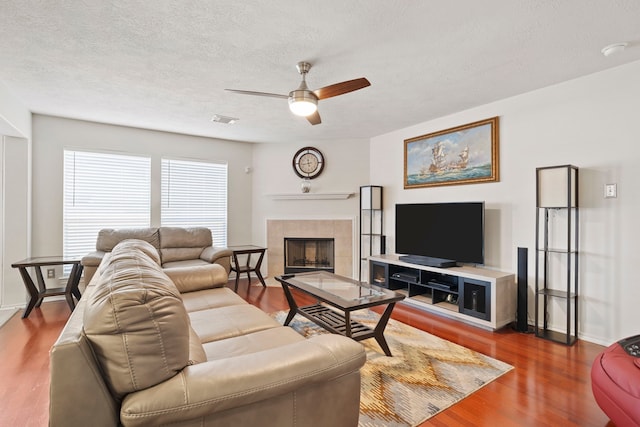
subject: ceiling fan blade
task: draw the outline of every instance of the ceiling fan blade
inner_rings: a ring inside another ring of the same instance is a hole
[[[314,113],[306,117],[309,122],[313,125],[316,125],[321,123],[321,119],[318,111],[316,110]]]
[[[360,78],[338,83],[321,88],[313,91],[316,96],[321,100],[340,95],[364,88],[370,86],[370,82],[365,78]]]
[[[271,93],[261,92],[251,91],[241,90],[229,89],[225,89],[225,91],[233,92],[235,93],[247,95],[261,96],[288,99],[288,95],[284,95]]]

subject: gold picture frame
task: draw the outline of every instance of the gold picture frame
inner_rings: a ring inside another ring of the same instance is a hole
[[[497,182],[499,178],[499,116],[440,131],[404,140],[404,189],[451,185],[470,184],[490,182]]]

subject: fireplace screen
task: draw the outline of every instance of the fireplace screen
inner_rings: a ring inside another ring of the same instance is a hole
[[[334,238],[285,238],[284,272],[287,274],[292,273],[298,273],[319,270],[334,272]]]

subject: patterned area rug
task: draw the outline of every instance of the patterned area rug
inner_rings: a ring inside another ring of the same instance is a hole
[[[361,372],[362,378],[360,414],[359,426],[366,427],[416,426],[471,394],[490,382],[513,369],[512,366],[391,319],[385,331],[385,337],[394,357],[386,357],[374,338],[362,341],[367,353],[367,361]],[[298,314],[289,325],[305,337],[328,332]],[[380,317],[369,309],[352,313],[352,319],[373,328]],[[281,311],[273,315],[280,323],[284,322],[287,312]]]

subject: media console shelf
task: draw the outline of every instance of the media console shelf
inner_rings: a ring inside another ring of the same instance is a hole
[[[420,308],[451,317],[488,329],[497,330],[514,321],[516,309],[516,291],[514,274],[476,267],[460,267],[440,268],[408,263],[400,260],[397,254],[369,256],[370,283],[405,293],[407,298],[403,301]]]

